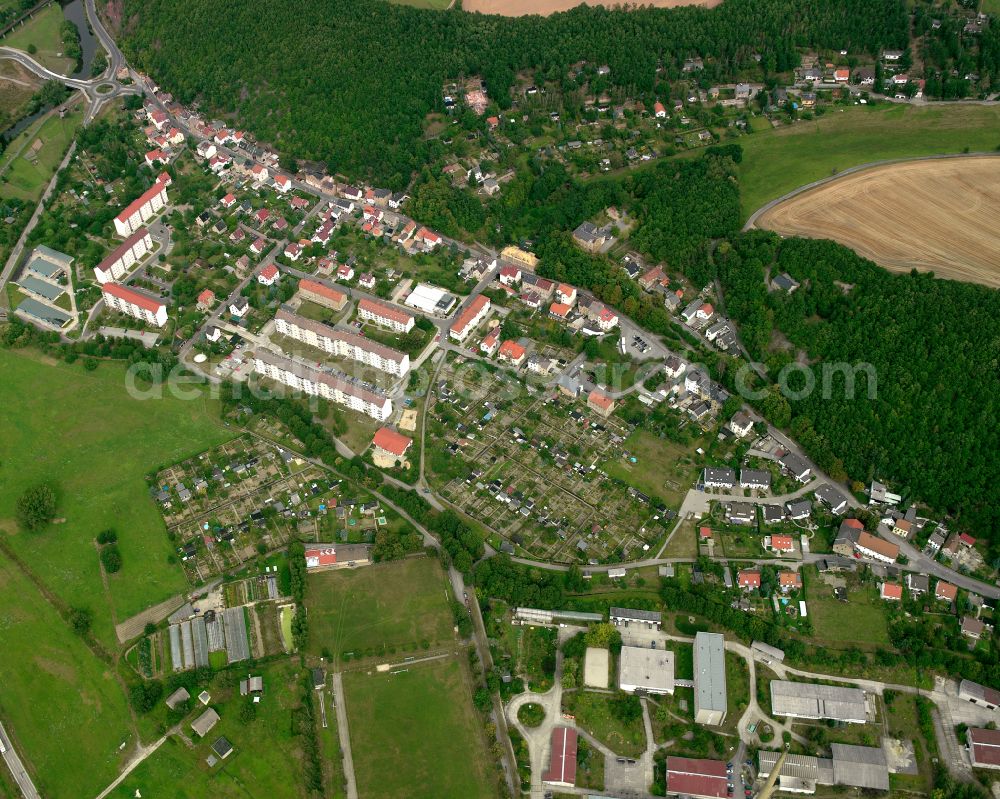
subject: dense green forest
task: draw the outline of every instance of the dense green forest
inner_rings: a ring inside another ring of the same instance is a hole
[[[429,160],[421,126],[427,112],[443,110],[442,86],[446,81],[479,74],[499,107],[509,106],[511,88],[520,69],[535,68],[539,79],[567,81],[568,66],[582,59],[611,66],[610,82],[636,96],[651,96],[659,82],[678,77],[685,58],[702,56],[709,78],[762,77],[798,64],[797,46],[842,48],[874,54],[884,48],[906,46],[908,22],[904,0],[728,0],[713,11],[696,7],[618,11],[583,6],[551,17],[506,18],[453,11],[437,12],[379,2],[361,3],[351,0],[254,0],[226,5],[223,13],[215,0],[126,0],[119,38],[131,63],[152,75],[185,103],[198,99],[211,114],[235,113],[251,131],[292,157],[326,161],[333,170],[400,189]]]

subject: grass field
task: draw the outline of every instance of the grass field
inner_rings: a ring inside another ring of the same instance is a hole
[[[369,656],[382,653],[413,651],[453,641],[453,623],[447,597],[449,588],[439,561],[427,558],[415,558],[353,570],[339,570],[309,575],[307,605],[310,623],[310,649],[319,655],[326,650],[336,658]]]
[[[38,121],[20,134],[9,146],[0,160],[0,196],[33,201],[38,201],[63,158],[83,119],[83,109],[78,105],[61,118],[58,113],[51,114]],[[33,146],[36,141],[41,141],[41,147],[34,151]]]
[[[169,397],[159,400],[132,400],[125,391],[125,370],[121,364],[103,363],[91,373],[78,364],[46,363],[28,353],[0,350],[0,523],[0,529],[9,532],[9,543],[53,592],[69,605],[89,607],[94,611],[94,633],[108,644],[115,643],[111,612],[105,599],[93,539],[102,529],[116,528],[123,560],[122,572],[109,578],[111,598],[120,621],[188,587],[179,564],[167,563],[173,551],[156,507],[147,490],[143,475],[233,437],[217,420],[217,405],[208,399],[185,401]],[[17,533],[13,517],[15,502],[26,488],[42,482],[53,483],[59,497],[57,513],[66,521],[35,533]]]
[[[779,203],[757,218],[755,225],[781,234],[833,239],[893,271],[908,272],[914,268],[932,272],[941,277],[1000,287],[1000,245],[992,222],[1000,216],[1000,157],[985,156],[911,161],[873,168],[846,175]],[[907,224],[887,227],[884,220],[892,216],[907,220]]]
[[[818,643],[888,645],[889,641],[884,608],[874,586],[865,586],[849,591],[849,600],[846,605],[834,597],[831,589],[819,580],[813,567],[804,569],[808,611],[813,624],[814,638]],[[845,616],[851,619],[849,624],[844,623]]]
[[[33,44],[38,50],[32,57],[48,69],[59,74],[69,75],[76,65],[73,60],[62,56],[63,47],[59,28],[65,19],[61,6],[57,3],[51,3],[19,27],[12,31],[0,40],[0,45],[27,51],[29,46]]]
[[[768,202],[801,186],[851,167],[884,159],[962,152],[965,147],[972,151],[994,151],[1000,144],[1000,108],[993,106],[938,104],[926,107],[897,104],[832,110],[816,120],[758,133],[739,140],[744,152],[740,172],[743,218]]]
[[[371,674],[349,671],[344,677],[351,744],[359,793],[365,799],[476,799],[496,796],[490,773],[491,763],[472,703],[471,686],[463,665],[455,658],[412,666],[407,672]]]
[[[621,460],[607,461],[602,467],[610,476],[618,478],[647,494],[661,498],[668,506],[679,507],[699,468],[691,458],[694,447],[684,448],[638,427],[626,440],[623,446],[636,460],[635,464]]]
[[[418,8],[422,8],[434,10],[443,10],[448,8],[453,0],[390,0],[396,4],[412,6]]]
[[[589,732],[620,756],[633,757],[640,757],[646,748],[646,740],[642,717],[628,724],[622,722],[612,715],[610,702],[615,699],[615,695],[578,690],[563,694],[563,709],[575,716],[577,724]]]
[[[82,796],[94,796],[115,777],[119,766],[119,745],[124,741],[134,744],[129,715],[122,690],[114,678],[112,668],[96,658],[12,561],[0,554],[0,707],[0,717],[8,727],[41,794],[49,799],[77,799]]]
[[[220,677],[211,685],[212,706],[222,719],[202,740],[192,732],[189,724],[203,709],[199,703],[182,725],[183,732],[193,741],[195,747],[189,748],[174,735],[124,780],[110,796],[114,799],[132,799],[137,795],[167,799],[297,799],[308,795],[303,786],[300,741],[293,733],[293,711],[301,704],[301,672],[288,660],[267,666],[262,672],[265,690],[253,721],[245,725],[239,718],[239,711],[245,700],[234,685],[220,686]],[[211,753],[210,746],[222,735],[233,744],[233,752],[213,768],[204,761]]]
[[[4,130],[23,116],[30,98],[41,85],[42,81],[24,67],[12,60],[3,60],[0,64],[0,108],[0,125]]]

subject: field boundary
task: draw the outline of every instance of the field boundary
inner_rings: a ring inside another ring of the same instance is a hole
[[[770,201],[753,212],[741,228],[744,232],[754,229],[766,229],[756,227],[756,222],[758,218],[781,203],[824,186],[841,178],[871,169],[880,167],[920,161],[933,161],[946,159],[991,157],[1000,159],[1000,153],[993,151],[943,154],[885,159],[855,166],[804,185],[782,196]]]

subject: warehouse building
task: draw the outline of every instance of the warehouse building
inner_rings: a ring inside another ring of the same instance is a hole
[[[958,695],[960,699],[964,700],[991,710],[995,710],[1000,709],[1000,692],[992,688],[987,687],[964,678],[959,684]]]
[[[725,642],[723,634],[699,632],[695,636],[694,654],[695,721],[700,724],[718,726],[724,723],[728,707],[725,668]]]
[[[722,799],[730,795],[727,791],[728,779],[726,763],[720,761],[679,757],[668,757],[666,761],[666,771],[667,793],[690,797],[713,799]]]
[[[631,623],[644,624],[651,628],[660,629],[662,620],[662,616],[660,612],[622,608],[616,607],[611,607],[609,614],[610,621],[617,626],[623,625],[627,627]]]
[[[826,719],[854,723],[865,723],[867,719],[867,703],[863,689],[776,680],[771,680],[771,702],[772,714],[776,716],[815,719]]]
[[[554,727],[551,736],[551,748],[549,769],[542,776],[542,781],[548,784],[565,787],[574,787],[575,783],[577,764],[577,733],[575,729],[567,727]]]
[[[967,740],[971,762],[974,767],[994,769],[1000,769],[1000,731],[980,728],[970,728],[967,732]]]
[[[882,791],[889,791],[889,773],[886,757],[882,748],[839,744],[834,742],[831,746],[832,758],[825,758],[803,755],[788,755],[783,763],[776,786],[779,791],[791,793],[808,794],[815,793],[816,787],[837,785]],[[763,779],[769,778],[781,753],[777,751],[762,751],[758,752],[758,774]]]
[[[619,687],[623,692],[661,695],[674,694],[674,655],[673,651],[641,647],[624,646],[621,650],[619,662]]]
[[[784,651],[775,647],[760,641],[752,641],[751,649],[752,655],[757,659],[767,664],[783,662],[785,655]]]

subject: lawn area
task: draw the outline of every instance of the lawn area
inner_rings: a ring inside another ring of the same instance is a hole
[[[813,624],[814,639],[817,643],[887,645],[889,641],[885,612],[874,585],[858,586],[849,591],[847,603],[842,602],[833,595],[832,589],[820,580],[814,567],[807,567],[803,569],[808,612]]]
[[[648,495],[658,497],[671,507],[679,507],[699,469],[692,457],[695,445],[686,448],[638,428],[626,439],[623,448],[636,458],[635,464],[621,459],[605,462],[602,466],[609,476],[618,478]]]
[[[451,658],[411,667],[405,672],[370,674],[356,671],[345,673],[344,679],[351,743],[359,794],[366,799],[475,799],[495,796],[491,756],[487,753],[479,720],[473,708],[471,686],[463,665],[458,659]]]
[[[0,553],[0,629],[3,634],[0,661],[0,713],[42,795],[54,799],[94,796],[116,776],[120,763],[119,745],[124,741],[135,744],[125,698],[111,668],[99,660],[12,562]]]
[[[9,533],[8,543],[47,586],[70,606],[90,607],[94,612],[94,632],[106,645],[115,646],[112,613],[105,599],[93,538],[104,529],[115,528],[123,560],[122,571],[108,578],[115,613],[119,621],[188,588],[179,564],[167,562],[174,553],[156,506],[150,497],[143,475],[234,437],[218,420],[217,404],[205,398],[184,401],[165,394],[163,399],[134,400],[125,391],[125,369],[121,364],[106,362],[90,373],[81,366],[45,361],[28,352],[0,350],[0,437],[4,443],[0,465],[0,529]],[[45,482],[53,484],[58,494],[57,515],[66,520],[37,533],[17,533],[13,518],[15,502],[26,488]]]
[[[75,67],[74,61],[62,55],[63,49],[60,28],[65,19],[61,6],[57,3],[51,3],[22,25],[16,28],[0,40],[0,45],[27,51],[32,43],[38,50],[31,56],[48,69],[59,74],[68,75]]]
[[[0,63],[0,83],[0,127],[6,129],[22,117],[31,98],[42,82],[26,69],[16,62],[11,60],[5,60]]]
[[[628,698],[624,694],[615,695],[578,690],[564,693],[563,698],[563,709],[576,717],[576,723],[602,742],[620,756],[631,757],[640,757],[646,748],[645,732],[641,715],[634,721],[625,724],[612,714],[611,702]]]
[[[137,795],[167,799],[299,799],[310,795],[303,786],[301,738],[293,734],[297,709],[302,697],[302,671],[288,660],[267,666],[261,673],[264,680],[264,694],[256,709],[256,717],[246,725],[240,718],[240,710],[247,700],[239,695],[238,684],[234,684],[228,674],[216,679],[210,688],[212,706],[222,718],[204,738],[199,739],[191,730],[189,723],[205,709],[198,702],[182,724],[182,730],[195,744],[191,750],[174,735],[126,778],[110,796],[114,799],[131,799]],[[209,767],[205,760],[211,753],[211,746],[222,735],[233,745],[233,753],[213,767]],[[314,697],[314,713],[319,716],[318,700]]]
[[[885,159],[970,151],[994,151],[1000,143],[1000,107],[940,103],[924,107],[905,104],[884,104],[873,107],[836,108],[815,120],[755,133],[739,140],[744,152],[740,168],[741,198],[744,219],[768,202],[806,184],[858,165]]]
[[[55,172],[83,119],[82,106],[78,105],[61,118],[58,113],[51,114],[38,121],[20,134],[8,147],[0,163],[0,196],[33,201],[38,201]],[[38,150],[33,149],[35,141],[42,142]]]
[[[412,652],[453,641],[453,622],[448,600],[449,587],[440,563],[435,559],[420,557],[351,570],[336,570],[309,575],[306,603],[310,622],[310,649],[313,654],[327,653],[333,658],[372,656],[385,653]]]

